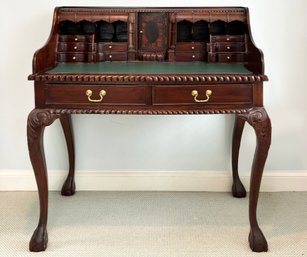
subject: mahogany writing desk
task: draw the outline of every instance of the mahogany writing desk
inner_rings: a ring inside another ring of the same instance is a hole
[[[33,74],[28,77],[35,82],[35,109],[29,114],[27,130],[29,152],[38,187],[40,204],[40,214],[39,223],[30,242],[30,251],[41,251],[47,248],[47,239],[48,186],[43,144],[43,130],[59,117],[64,132],[68,149],[70,166],[68,176],[62,188],[62,194],[67,196],[75,194],[74,169],[74,147],[70,118],[70,114],[130,114],[163,115],[232,114],[236,116],[233,136],[232,159],[233,183],[232,192],[234,197],[245,197],[246,192],[238,176],[238,158],[241,136],[246,121],[255,129],[257,144],[251,174],[249,212],[250,228],[249,241],[251,250],[259,252],[268,250],[267,242],[257,223],[256,212],[261,179],[271,140],[271,127],[270,120],[263,106],[263,81],[268,80],[264,73],[263,54],[253,43],[250,31],[248,9],[239,7],[199,8],[127,8],[61,7],[55,9],[51,35],[46,45],[35,53],[33,63]]]

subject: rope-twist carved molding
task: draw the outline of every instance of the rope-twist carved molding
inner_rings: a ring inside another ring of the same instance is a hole
[[[132,83],[137,83],[141,82],[146,83],[186,83],[219,83],[223,82],[228,83],[252,83],[256,82],[267,81],[267,76],[263,75],[183,75],[156,75],[158,76],[152,75],[102,75],[90,74],[86,75],[70,74],[33,74],[28,77],[29,80],[41,81],[62,82],[93,82]]]
[[[208,110],[178,110],[174,109],[164,110],[137,109],[124,110],[116,109],[33,109],[28,116],[27,130],[28,144],[29,149],[32,149],[30,154],[35,155],[39,148],[40,147],[37,143],[42,135],[45,127],[51,125],[56,119],[61,117],[61,115],[70,114],[114,114],[137,115],[182,115],[205,114],[244,114],[248,112],[248,109],[242,109]]]
[[[112,10],[108,9],[100,8],[89,8],[75,7],[73,8],[65,7],[60,9],[60,12],[64,13],[67,12],[73,12],[73,13],[77,12],[104,13],[107,11],[110,13],[121,13],[129,11],[146,12],[157,12],[157,9],[145,8],[144,9],[140,8],[117,8],[119,9],[113,8]],[[211,7],[209,8],[202,8],[204,9],[196,8],[192,8],[193,13],[207,13],[212,14],[217,13],[217,14],[221,13],[222,14],[240,13],[244,14],[246,9],[242,8],[234,8],[236,7],[224,9],[226,8],[217,8]],[[177,8],[161,8],[164,12],[168,12],[185,13],[186,9],[185,10]]]
[[[189,111],[183,110],[170,110],[172,109],[166,110],[145,110],[147,109],[139,110],[138,109],[132,110],[127,110],[107,109],[45,109],[47,110],[51,113],[56,115],[63,114],[114,114],[137,115],[182,115],[205,114],[243,114],[248,112],[248,109],[228,109],[222,110],[224,109],[218,110],[187,110]]]

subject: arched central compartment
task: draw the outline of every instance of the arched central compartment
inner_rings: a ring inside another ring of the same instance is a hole
[[[166,57],[166,53],[168,48],[168,13],[161,13],[151,12],[149,13],[139,13],[138,18],[138,59],[146,61],[165,61]]]

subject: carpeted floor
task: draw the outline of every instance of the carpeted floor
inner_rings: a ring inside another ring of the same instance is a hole
[[[50,193],[48,230],[49,236],[49,242],[47,250],[42,253],[29,253],[28,248],[28,242],[38,222],[38,197],[36,192],[0,192],[0,257],[15,256],[63,256],[136,257],[178,257],[225,256],[229,257],[268,256],[307,256],[307,192],[261,193],[258,211],[258,221],[269,243],[269,253],[252,253],[249,248],[247,239],[249,231],[248,214],[248,199],[235,199],[228,193],[186,192],[79,192],[73,197],[63,197],[57,192]]]

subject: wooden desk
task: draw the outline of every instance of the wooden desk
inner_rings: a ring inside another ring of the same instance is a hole
[[[232,157],[233,185],[232,192],[234,197],[246,197],[246,192],[238,175],[238,159],[241,136],[246,121],[254,128],[257,139],[257,144],[251,174],[249,212],[250,228],[249,241],[251,249],[258,252],[267,251],[268,247],[266,240],[257,223],[256,212],[261,179],[271,140],[271,126],[269,117],[263,106],[263,81],[268,80],[264,73],[263,54],[253,43],[250,30],[248,9],[235,7],[203,8],[104,8],[62,7],[55,9],[51,34],[46,45],[35,53],[33,63],[33,74],[28,77],[35,82],[35,108],[28,116],[28,147],[38,187],[40,204],[40,215],[39,222],[30,242],[30,251],[44,251],[47,246],[48,185],[43,144],[44,128],[59,118],[64,131],[68,149],[70,166],[68,176],[62,188],[62,194],[68,196],[75,194],[74,169],[74,148],[70,118],[70,114],[126,114],[167,115],[232,114],[236,117],[233,136]]]

